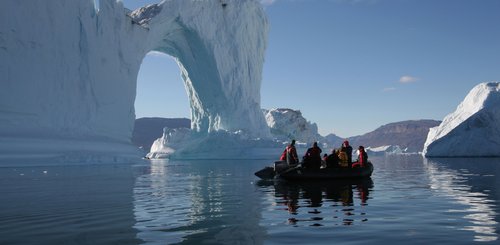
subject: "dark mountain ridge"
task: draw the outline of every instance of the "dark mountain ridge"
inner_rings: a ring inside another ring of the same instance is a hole
[[[437,126],[441,123],[441,121],[431,120],[408,120],[404,121],[391,123],[382,126],[371,132],[358,136],[348,137],[350,144],[354,147],[361,145],[368,147],[377,147],[391,145],[398,145],[402,149],[406,149],[406,152],[421,152],[422,150],[430,128]],[[332,144],[339,147],[345,139],[331,134],[326,136],[327,140],[329,139]]]

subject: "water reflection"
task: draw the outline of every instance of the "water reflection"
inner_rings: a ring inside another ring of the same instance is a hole
[[[321,181],[307,182],[266,181],[257,181],[257,185],[265,191],[273,195],[276,208],[285,211],[289,213],[288,224],[297,226],[301,224],[313,226],[338,225],[354,225],[354,224],[368,221],[365,210],[361,206],[366,206],[370,198],[369,194],[373,186],[373,182],[371,178],[358,180]]]
[[[258,225],[260,213],[256,200],[253,186],[248,178],[253,178],[247,174],[244,163],[238,166],[231,162],[217,161],[163,161],[151,161],[150,170],[137,178],[134,190],[134,212],[136,219],[135,227],[138,231],[137,237],[146,243],[159,244],[185,243],[194,244],[202,243],[215,244],[263,244],[265,230]]]
[[[438,159],[424,160],[419,156],[374,157],[376,169],[371,179],[364,180],[302,183],[277,181],[266,182],[257,180],[253,173],[267,164],[267,161],[155,161],[143,168],[144,172],[136,178],[133,197],[135,224],[138,238],[146,243],[161,244],[181,243],[198,244],[263,244],[310,243],[324,244],[353,242],[353,236],[361,243],[374,244],[389,242],[399,244],[455,244],[485,241],[498,244],[499,216],[499,205],[500,167],[500,159]]]
[[[463,218],[470,221],[470,225],[458,228],[475,232],[474,241],[479,241],[481,242],[498,240],[498,234],[497,230],[498,222],[496,218],[499,214],[494,210],[498,209],[495,202],[499,197],[494,197],[495,193],[490,191],[499,188],[494,176],[499,173],[496,167],[499,163],[500,159],[482,158],[435,158],[431,159],[424,159],[424,164],[430,177],[430,181],[431,189],[440,195],[444,196],[451,199],[458,204],[466,206],[462,209],[451,209],[447,211],[451,213],[463,213]]]

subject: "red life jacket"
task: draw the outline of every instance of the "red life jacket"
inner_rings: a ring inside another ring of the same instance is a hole
[[[365,155],[366,154],[364,150],[360,150],[359,155],[359,163],[361,167],[365,167],[364,166],[366,162]]]
[[[287,152],[287,148],[285,148],[285,149],[281,155],[280,157],[280,161],[285,161],[286,159]]]

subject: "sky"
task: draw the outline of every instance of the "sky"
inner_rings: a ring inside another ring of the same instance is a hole
[[[500,81],[500,1],[496,0],[264,0],[263,4],[270,26],[261,87],[261,108],[289,108],[301,111],[306,120],[317,124],[321,135],[333,133],[343,138],[368,133],[385,124],[407,120],[431,119],[440,120],[453,111],[475,85],[489,81]],[[136,108],[136,117],[190,117],[189,104],[178,66],[170,56],[150,52],[143,61],[138,77]],[[160,0],[123,0],[125,7],[132,9]]]

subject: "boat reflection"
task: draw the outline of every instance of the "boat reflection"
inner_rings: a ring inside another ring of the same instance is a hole
[[[496,196],[498,185],[495,176],[500,174],[497,167],[500,162],[500,159],[490,158],[434,158],[423,160],[429,174],[431,187],[435,192],[445,197],[452,199],[456,203],[466,207],[460,210],[454,209],[447,210],[448,212],[463,213],[463,218],[469,221],[470,225],[459,228],[475,232],[474,241],[483,242],[498,241],[498,235],[497,231],[498,221],[498,213],[494,210],[498,210],[494,200],[499,199]]]
[[[364,178],[366,179],[349,180],[295,182],[279,181],[258,181],[257,184],[260,188],[273,189],[274,204],[280,210],[287,211],[290,216],[287,222],[292,225],[298,225],[299,222],[306,222],[312,226],[337,225],[353,225],[357,222],[367,222],[366,210],[362,207],[367,205],[370,198],[369,194],[373,187],[373,182],[371,178]]]

